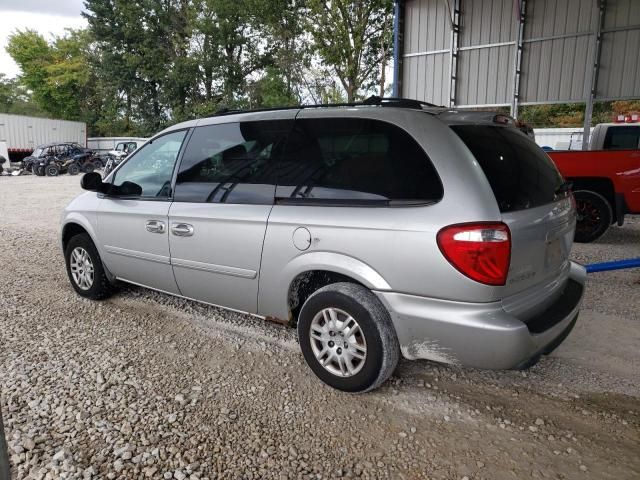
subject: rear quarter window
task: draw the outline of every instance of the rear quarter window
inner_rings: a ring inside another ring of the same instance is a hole
[[[509,212],[538,207],[556,201],[556,193],[564,181],[553,163],[543,150],[523,134],[514,128],[488,125],[456,125],[451,127],[470,150],[480,165],[491,187],[501,212]]]
[[[636,149],[640,148],[640,126],[614,126],[608,128],[606,132],[603,148],[606,149]]]
[[[282,202],[358,205],[399,205],[407,203],[423,204],[436,202],[443,197],[443,187],[432,163],[420,145],[406,132],[397,126],[379,120],[355,118],[296,119],[294,128],[288,139],[278,171],[278,184],[276,196]]]

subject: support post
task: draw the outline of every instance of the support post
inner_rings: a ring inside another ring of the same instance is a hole
[[[593,104],[595,100],[597,91],[597,84],[600,62],[600,58],[602,38],[602,31],[604,23],[604,18],[606,7],[606,0],[598,0],[598,10],[599,8],[598,22],[594,36],[593,66],[591,72],[589,96],[588,96],[585,108],[583,137],[582,150],[589,150],[589,141],[592,118],[593,110]]]
[[[402,95],[402,68],[403,32],[403,9],[402,0],[395,0],[394,4],[393,45],[393,54],[394,68],[393,81],[392,96],[399,99]]]
[[[516,42],[515,49],[513,71],[513,92],[510,112],[512,117],[517,119],[518,115],[520,90],[521,69],[523,48],[524,29],[526,18],[526,0],[520,0],[518,3],[517,22]]]
[[[449,92],[449,107],[454,107],[456,103],[456,93],[457,69],[459,50],[460,18],[460,0],[453,0],[452,11],[448,12],[451,16],[451,31],[449,55],[449,71],[450,75]]]

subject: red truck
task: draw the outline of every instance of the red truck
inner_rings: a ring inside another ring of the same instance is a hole
[[[576,242],[591,242],[603,235],[613,223],[623,226],[625,214],[640,214],[640,123],[634,124],[607,123],[597,125],[592,132],[589,151],[547,151],[565,179],[571,182],[577,205],[578,219],[575,238]]]

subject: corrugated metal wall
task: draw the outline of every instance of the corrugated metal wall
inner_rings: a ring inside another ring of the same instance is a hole
[[[583,102],[589,97],[596,42],[595,37],[599,22],[598,0],[527,0],[524,24],[519,103]],[[509,105],[513,101],[515,57],[518,34],[518,0],[460,0],[460,27],[455,95],[455,105]],[[405,4],[402,96],[448,106],[451,75],[449,71],[451,9],[455,0],[407,0]],[[606,0],[596,99],[640,98],[640,0]]]
[[[456,96],[456,104],[463,104],[467,105],[508,103],[513,82],[513,58],[515,47],[516,26],[513,0],[469,0],[461,2],[458,78]],[[477,48],[477,46],[496,45],[492,47]],[[508,41],[512,45],[505,45]]]
[[[597,98],[636,98],[640,96],[640,27],[640,0],[608,0],[604,20],[604,30],[602,48],[600,59],[601,65],[598,81]],[[636,29],[626,29],[631,26],[636,26]]]
[[[81,122],[57,120],[0,113],[0,141],[6,141],[9,150],[32,150],[38,145],[55,142],[74,142],[84,146],[86,141],[86,124]]]
[[[594,44],[592,32],[596,30],[598,22],[598,9],[596,0],[531,0],[527,2],[524,38],[521,85],[521,102],[529,102],[584,101],[589,94],[591,73],[593,66]]]
[[[450,15],[444,2],[440,0],[436,1],[430,1],[421,0],[406,2],[404,25],[405,25],[403,71],[403,96],[407,98],[413,98],[445,105],[448,101],[449,75]]]

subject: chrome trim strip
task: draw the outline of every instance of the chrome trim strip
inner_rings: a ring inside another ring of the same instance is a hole
[[[104,245],[104,250],[108,253],[121,256],[149,261],[162,264],[170,264],[170,260],[169,257],[153,254],[132,250],[122,248],[108,245]]]
[[[247,315],[266,320],[267,317],[256,313],[249,312],[220,305],[200,300],[177,293],[170,292],[156,288],[145,285],[140,283],[131,281],[121,277],[116,277],[117,280],[125,282],[134,285],[161,293],[169,295],[198,303],[207,305],[225,310]]]
[[[183,259],[171,258],[171,264],[175,267],[181,267],[196,270],[232,276],[250,279],[256,278],[257,272],[253,270],[249,270],[235,267],[206,263]]]

